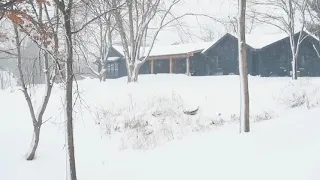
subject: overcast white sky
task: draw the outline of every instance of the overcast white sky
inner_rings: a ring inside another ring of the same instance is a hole
[[[217,36],[222,35],[225,28],[220,24],[216,22],[211,19],[204,17],[191,17],[189,16],[182,19],[181,22],[184,26],[183,29],[175,27],[171,28],[167,28],[159,34],[157,44],[171,44],[177,42],[190,42],[199,41],[199,37],[198,39],[197,36],[201,36],[205,33],[203,29],[208,28],[212,29]],[[176,5],[173,10],[174,14],[179,15],[186,13],[190,13],[205,14],[209,15],[213,17],[221,19],[221,18],[228,19],[228,16],[236,16],[237,11],[236,4],[232,3],[232,1],[235,2],[235,0],[184,0],[180,4]]]
[[[203,17],[192,17],[188,16],[182,20],[183,25],[188,26],[181,29],[180,27],[179,31],[176,27],[164,29],[158,36],[158,41],[155,43],[158,45],[166,45],[171,44],[177,42],[183,43],[190,42],[195,42],[202,41],[197,37],[205,35],[204,28],[208,28],[212,29],[214,33],[217,38],[221,37],[226,31],[224,26],[216,22],[211,19]],[[206,14],[216,18],[227,20],[231,18],[237,18],[237,4],[238,0],[183,0],[183,2],[177,5],[172,11],[177,15],[190,12],[196,13]],[[279,29],[269,25],[259,26],[255,25],[252,33],[257,35],[258,34],[268,34],[268,35],[281,32]]]

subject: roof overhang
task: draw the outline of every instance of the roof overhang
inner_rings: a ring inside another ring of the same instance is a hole
[[[177,54],[165,55],[149,56],[148,55],[147,60],[154,60],[169,59],[177,59],[190,57],[195,56],[193,55],[200,52],[203,50],[199,50],[195,51],[186,53]],[[143,56],[142,58],[144,58]]]
[[[106,62],[116,62],[122,59],[122,57],[108,57],[106,60]]]

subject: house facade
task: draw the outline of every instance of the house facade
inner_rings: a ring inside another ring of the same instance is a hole
[[[206,75],[222,75],[239,74],[238,57],[238,41],[236,37],[228,33],[227,33],[215,43],[210,47],[203,51],[203,55],[205,56],[206,60]],[[253,65],[253,56],[256,50],[251,47],[252,46],[247,45],[247,51],[248,73],[254,75],[258,73],[254,66]]]
[[[255,59],[259,65],[259,69],[260,75],[265,77],[272,76],[290,76],[292,71],[292,64],[291,66],[292,58],[292,54],[289,36],[280,40],[266,46],[258,50],[257,50]],[[320,48],[319,47],[319,41],[314,37],[304,32],[302,36],[304,39],[300,45],[297,62],[297,70],[299,76],[320,76],[320,59],[318,56],[317,52]],[[299,37],[300,33],[295,33],[295,42],[297,42]]]
[[[139,74],[157,74],[161,73],[186,74],[193,76],[231,75],[235,75],[239,74],[238,63],[238,40],[234,35],[227,33],[217,41],[209,43],[195,44],[172,45],[164,47],[155,47],[145,62],[140,69]],[[273,76],[290,76],[292,56],[290,45],[289,37],[285,37],[262,47],[256,48],[248,42],[247,46],[248,73],[255,76],[257,75],[266,77]],[[316,38],[303,32],[304,39],[301,44],[298,59],[297,69],[300,76],[320,76],[320,59],[318,55],[319,43]],[[119,78],[127,75],[126,64],[124,56],[120,47],[112,47],[107,58],[104,62],[107,68],[107,78]],[[299,36],[298,32],[295,36],[296,40]],[[254,40],[259,41],[259,39]]]
[[[206,59],[202,52],[207,46],[213,43],[201,43],[199,44],[189,44],[166,46],[161,46],[153,48],[145,63],[140,68],[139,74],[159,74],[163,73],[182,74],[186,74],[196,76],[201,76],[206,75],[205,71],[206,67]],[[109,49],[108,57],[104,61],[104,67],[107,67],[107,72],[106,74],[108,79],[122,77],[127,75],[126,62],[120,46],[114,46]],[[101,71],[102,67],[99,68]]]

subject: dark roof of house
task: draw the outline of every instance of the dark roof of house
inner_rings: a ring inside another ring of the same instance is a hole
[[[226,38],[231,38],[237,40],[238,38],[234,35],[230,33],[226,33],[220,38],[217,41],[209,43],[191,44],[170,45],[168,46],[155,46],[151,52],[152,53],[148,56],[152,58],[163,57],[173,57],[179,55],[191,53],[197,53],[202,52],[200,53],[206,54],[210,49],[214,48],[222,41]],[[252,50],[256,50],[265,48],[282,41],[288,38],[290,38],[283,33],[279,34],[274,34],[276,35],[269,34],[267,40],[268,38],[268,41],[264,41],[261,36],[264,36],[262,35],[258,36],[249,34],[247,36],[247,47],[251,49]],[[122,46],[113,46],[112,49],[117,54],[122,57],[124,56]],[[312,37],[315,38],[314,36],[307,32],[303,31]],[[112,57],[117,57],[119,56],[112,55]],[[301,32],[297,32],[295,35],[299,34]]]
[[[227,33],[223,36],[211,46],[206,49],[203,51],[201,52],[205,54],[206,52],[215,47],[222,41],[226,38],[229,37],[230,37],[237,40],[237,39],[238,38],[233,35],[229,33]],[[247,45],[250,49],[254,50],[254,48],[247,44]]]

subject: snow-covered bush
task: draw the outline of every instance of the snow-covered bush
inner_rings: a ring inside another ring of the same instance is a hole
[[[138,104],[138,100],[133,95],[129,95],[128,101],[124,107],[114,109],[114,106],[110,106],[110,110],[105,108],[100,110],[97,116],[98,120],[97,124],[101,126],[104,132],[109,135],[112,135],[116,133],[121,133],[122,144],[120,148],[146,149],[153,148],[160,144],[176,139],[182,138],[187,134],[193,132],[202,132],[207,130],[224,122],[212,118],[206,119],[200,116],[200,109],[198,114],[194,115],[188,115],[184,113],[186,111],[183,100],[177,93],[173,92],[171,95],[157,94],[152,99],[146,100],[146,102]]]
[[[273,111],[264,111],[264,112],[260,114],[254,115],[250,117],[251,121],[255,122],[259,122],[263,121],[270,120],[277,117],[277,114]]]
[[[257,114],[251,114],[250,117],[250,121],[253,122],[259,122],[272,119],[278,117],[276,113],[273,111],[268,111],[266,110],[262,112]],[[233,113],[230,117],[230,122],[236,123],[240,122],[240,117],[238,115],[234,114]]]
[[[303,106],[309,109],[313,108],[319,105],[320,101],[320,95],[319,86],[315,86],[312,82],[304,80],[297,82],[292,82],[282,89],[280,95],[279,99],[280,103],[285,105],[288,108],[294,108]]]

